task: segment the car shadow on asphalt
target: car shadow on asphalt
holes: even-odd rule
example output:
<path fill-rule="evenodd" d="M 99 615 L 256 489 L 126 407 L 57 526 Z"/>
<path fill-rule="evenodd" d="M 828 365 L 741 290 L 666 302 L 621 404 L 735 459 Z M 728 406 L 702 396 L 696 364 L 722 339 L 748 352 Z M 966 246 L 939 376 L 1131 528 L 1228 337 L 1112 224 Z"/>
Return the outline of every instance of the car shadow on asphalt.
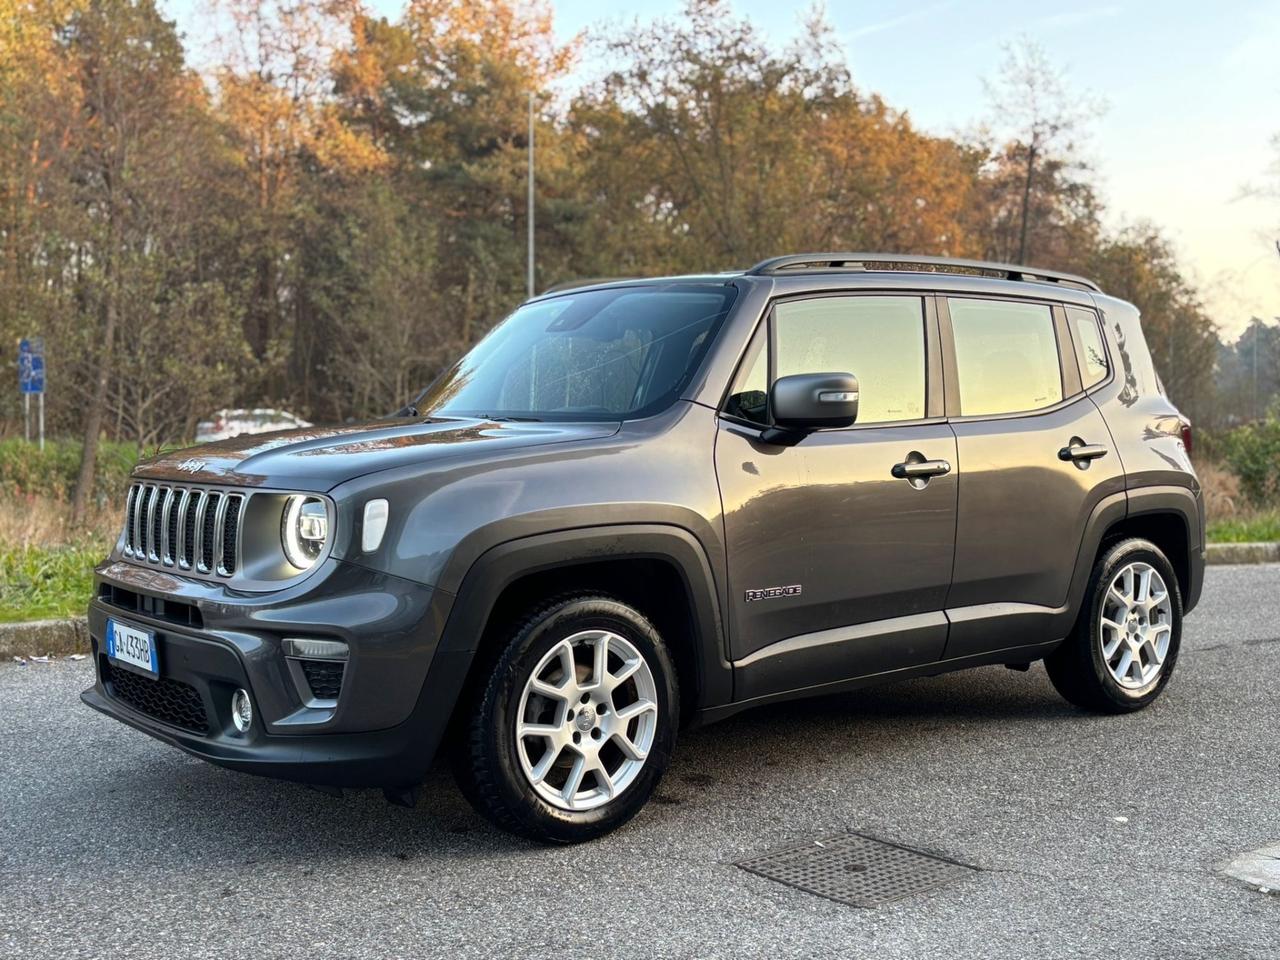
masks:
<path fill-rule="evenodd" d="M 549 853 L 545 848 L 498 831 L 474 813 L 458 791 L 445 763 L 435 764 L 413 810 L 387 804 L 378 790 L 347 791 L 338 798 L 295 784 L 224 770 L 145 740 L 124 751 L 118 761 L 95 765 L 76 788 L 92 802 L 77 829 L 94 830 L 99 842 L 81 849 L 90 863 L 101 855 L 103 870 L 126 860 L 146 862 L 166 845 L 186 845 L 205 862 L 303 864 L 310 870 L 375 858 L 423 862 Z M 913 754 L 940 748 L 949 737 L 972 738 L 976 728 L 991 726 L 993 740 L 1016 725 L 1049 725 L 1085 716 L 1059 700 L 1042 675 L 986 671 L 918 680 L 758 708 L 711 726 L 685 730 L 671 769 L 645 813 L 622 837 L 647 829 L 667 833 L 698 808 L 731 802 L 736 787 L 789 789 L 813 762 L 813 744 L 823 743 L 823 762 L 875 767 L 876 763 L 910 762 Z M 127 833 L 112 829 L 114 813 L 129 809 L 131 825 Z"/>

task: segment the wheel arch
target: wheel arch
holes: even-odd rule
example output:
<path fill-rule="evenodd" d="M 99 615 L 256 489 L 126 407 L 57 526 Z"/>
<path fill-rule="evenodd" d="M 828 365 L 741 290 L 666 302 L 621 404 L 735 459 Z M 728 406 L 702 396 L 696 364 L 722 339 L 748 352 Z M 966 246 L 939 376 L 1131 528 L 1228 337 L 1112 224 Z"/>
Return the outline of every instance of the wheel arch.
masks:
<path fill-rule="evenodd" d="M 567 591 L 600 592 L 632 604 L 649 618 L 668 642 L 681 680 L 682 715 L 689 719 L 702 709 L 727 703 L 732 699 L 732 672 L 726 657 L 720 589 L 705 551 L 696 538 L 685 529 L 660 523 L 574 529 L 521 538 L 493 546 L 474 561 L 463 578 L 444 627 L 439 648 L 442 653 L 469 653 L 470 662 L 462 689 L 469 689 L 501 642 L 500 626 L 533 603 Z"/>
<path fill-rule="evenodd" d="M 1072 580 L 1070 602 L 1073 622 L 1081 606 L 1089 577 L 1098 557 L 1114 542 L 1131 536 L 1150 540 L 1164 552 L 1174 569 L 1183 603 L 1184 612 L 1189 612 L 1198 601 L 1202 585 L 1204 565 L 1199 501 L 1193 491 L 1183 487 L 1161 486 L 1129 490 L 1126 494 L 1104 499 L 1090 517 Z"/>

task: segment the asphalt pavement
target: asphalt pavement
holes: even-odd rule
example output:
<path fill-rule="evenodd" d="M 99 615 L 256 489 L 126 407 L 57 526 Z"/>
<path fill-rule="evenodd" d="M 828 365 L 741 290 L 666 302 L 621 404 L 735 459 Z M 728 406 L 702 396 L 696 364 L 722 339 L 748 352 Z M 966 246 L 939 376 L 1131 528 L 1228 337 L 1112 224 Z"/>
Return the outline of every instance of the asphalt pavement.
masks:
<path fill-rule="evenodd" d="M 1136 715 L 1106 719 L 1077 712 L 1056 695 L 1039 665 L 1026 674 L 995 667 L 759 710 L 686 734 L 657 797 L 628 827 L 598 842 L 567 849 L 544 849 L 499 833 L 472 813 L 444 770 L 435 773 L 414 810 L 389 806 L 373 791 L 334 799 L 301 787 L 219 770 L 90 711 L 77 696 L 92 681 L 89 662 L 0 666 L 0 957 L 307 957 L 544 957 L 595 960 L 617 957 L 1274 958 L 1280 955 L 1280 898 L 1221 875 L 1218 868 L 1239 854 L 1280 842 L 1280 565 L 1210 568 L 1202 604 L 1188 619 L 1176 677 L 1158 704 Z M 926 850 L 981 868 L 965 879 L 892 905 L 858 910 L 740 871 L 735 860 L 848 829 Z"/>

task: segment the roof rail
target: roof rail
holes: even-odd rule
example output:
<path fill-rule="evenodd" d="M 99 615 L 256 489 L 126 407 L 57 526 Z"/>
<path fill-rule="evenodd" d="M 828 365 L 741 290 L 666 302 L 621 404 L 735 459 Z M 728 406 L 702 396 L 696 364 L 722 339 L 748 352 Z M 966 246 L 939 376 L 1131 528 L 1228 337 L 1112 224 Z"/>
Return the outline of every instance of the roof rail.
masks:
<path fill-rule="evenodd" d="M 1101 293 L 1101 288 L 1093 281 L 1077 275 L 1039 268 L 992 262 L 941 257 L 877 253 L 812 253 L 774 257 L 760 262 L 746 271 L 747 275 L 773 275 L 781 272 L 806 270 L 815 271 L 835 269 L 858 271 L 876 270 L 991 275 L 1010 280 L 1055 283 Z"/>

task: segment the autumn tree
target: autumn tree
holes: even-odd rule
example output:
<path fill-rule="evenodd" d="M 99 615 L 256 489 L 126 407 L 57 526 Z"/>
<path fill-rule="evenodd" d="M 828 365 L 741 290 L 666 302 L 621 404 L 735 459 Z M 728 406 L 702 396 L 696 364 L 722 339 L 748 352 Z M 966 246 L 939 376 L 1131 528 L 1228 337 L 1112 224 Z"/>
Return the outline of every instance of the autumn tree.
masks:
<path fill-rule="evenodd" d="M 290 361 L 290 382 L 300 385 L 306 407 L 322 416 L 361 416 L 397 408 L 524 297 L 526 136 L 528 94 L 537 96 L 540 113 L 538 171 L 540 279 L 568 273 L 561 240 L 566 194 L 572 191 L 563 135 L 548 117 L 552 85 L 570 63 L 571 47 L 556 43 L 545 9 L 501 1 L 422 0 L 411 4 L 397 24 L 356 11 L 347 24 L 348 36 L 334 51 L 331 108 L 342 127 L 386 160 L 375 170 L 358 171 L 317 158 L 306 167 L 306 194 L 294 233 L 298 265 L 296 334 Z"/>
<path fill-rule="evenodd" d="M 683 270 L 738 266 L 771 252 L 794 247 L 809 224 L 809 213 L 824 204 L 829 183 L 813 178 L 820 142 L 819 123 L 852 92 L 848 71 L 834 56 L 827 24 L 814 18 L 798 41 L 783 50 L 773 50 L 749 20 L 736 18 L 722 0 L 689 0 L 679 20 L 661 19 L 612 34 L 603 42 L 603 55 L 620 65 L 574 107 L 574 120 L 586 141 L 588 173 L 596 202 L 612 211 L 599 226 L 616 229 L 640 221 L 639 234 L 665 269 Z"/>
<path fill-rule="evenodd" d="M 1142 223 L 1101 241 L 1090 256 L 1085 271 L 1111 295 L 1131 302 L 1141 311 L 1143 331 L 1159 374 L 1173 402 L 1194 419 L 1209 411 L 1213 396 L 1213 377 L 1219 342 L 1216 327 L 1190 283 L 1183 276 L 1171 246 L 1156 227 Z"/>
<path fill-rule="evenodd" d="M 119 375 L 117 357 L 123 328 L 139 318 L 138 301 L 171 295 L 168 286 L 157 288 L 151 279 L 167 266 L 165 235 L 184 228 L 187 190 L 199 188 L 198 164 L 192 167 L 192 125 L 200 122 L 201 85 L 186 67 L 183 52 L 172 23 L 163 19 L 152 0 L 92 0 L 71 15 L 63 31 L 66 67 L 79 89 L 80 112 L 66 148 L 74 165 L 75 202 L 82 212 L 77 290 L 94 322 L 83 355 L 91 364 L 86 379 L 93 385 L 84 399 L 82 463 L 72 505 L 73 523 L 81 519 L 93 483 L 96 451 L 113 380 Z M 183 287 L 183 275 L 168 275 Z"/>
<path fill-rule="evenodd" d="M 239 366 L 237 309 L 225 284 L 228 266 L 215 199 L 225 166 L 219 131 L 210 120 L 205 87 L 188 68 L 173 25 L 159 14 L 152 0 L 57 0 L 10 4 L 0 36 L 0 118 L 7 135 L 0 140 L 0 195 L 3 199 L 0 329 L 13 334 L 43 333 L 49 350 L 51 428 L 77 430 L 83 439 L 83 455 L 72 504 L 73 521 L 82 517 L 93 484 L 99 435 L 129 433 L 141 441 L 179 435 L 189 429 L 191 405 L 224 395 Z"/>
<path fill-rule="evenodd" d="M 842 248 L 962 254 L 974 252 L 979 241 L 967 227 L 981 155 L 954 141 L 926 136 L 879 98 L 858 93 L 825 21 L 815 15 L 804 23 L 798 40 L 777 49 L 748 20 L 736 18 L 721 0 L 689 0 L 680 18 L 635 26 L 608 36 L 602 52 L 619 67 L 574 103 L 570 121 L 580 140 L 584 188 L 591 207 L 608 209 L 608 215 L 585 218 L 582 257 L 590 273 L 702 270 L 741 266 L 777 252 Z"/>
<path fill-rule="evenodd" d="M 78 312 L 70 275 L 65 268 L 77 215 L 72 203 L 70 145 L 81 116 L 81 90 L 66 68 L 59 32 L 76 5 L 58 0 L 0 0 L 0 340 L 7 350 L 18 338 L 42 334 L 50 341 L 48 361 L 55 371 L 65 355 L 52 335 L 60 319 Z M 3 391 L 0 410 L 11 410 L 17 396 L 11 391 Z"/>
<path fill-rule="evenodd" d="M 791 42 L 779 42 L 734 13 L 727 0 L 687 0 L 677 15 L 619 26 L 565 43 L 555 38 L 548 4 L 504 0 L 411 0 L 398 17 L 377 17 L 359 0 L 205 0 L 224 32 L 203 78 L 192 71 L 173 27 L 150 0 L 0 0 L 0 337 L 44 333 L 49 348 L 51 429 L 85 437 L 84 482 L 93 476 L 95 439 L 102 434 L 146 444 L 190 438 L 197 420 L 225 406 L 283 406 L 319 422 L 373 416 L 394 410 L 525 297 L 527 110 L 533 95 L 537 130 L 536 211 L 538 288 L 568 279 L 731 269 L 777 253 L 842 248 L 1021 260 L 1087 273 L 1139 306 L 1157 364 L 1173 398 L 1196 417 L 1213 410 L 1214 357 L 1225 366 L 1249 344 L 1219 354 L 1213 325 L 1164 237 L 1148 225 L 1112 232 L 1080 146 L 1096 105 L 1071 91 L 1045 52 L 1025 42 L 1012 48 L 991 88 L 993 110 L 980 136 L 937 136 L 855 81 L 836 38 L 820 15 L 808 17 Z M 573 88 L 571 69 L 584 46 L 609 67 L 596 81 Z"/>
<path fill-rule="evenodd" d="M 991 105 L 990 125 L 996 139 L 985 176 L 989 229 L 987 254 L 990 259 L 1019 263 L 1040 262 L 1060 264 L 1088 248 L 1097 232 L 1099 203 L 1077 149 L 1089 122 L 1103 110 L 1099 100 L 1068 89 L 1061 68 L 1051 60 L 1043 48 L 1026 37 L 1007 46 L 997 77 L 985 81 Z"/>

